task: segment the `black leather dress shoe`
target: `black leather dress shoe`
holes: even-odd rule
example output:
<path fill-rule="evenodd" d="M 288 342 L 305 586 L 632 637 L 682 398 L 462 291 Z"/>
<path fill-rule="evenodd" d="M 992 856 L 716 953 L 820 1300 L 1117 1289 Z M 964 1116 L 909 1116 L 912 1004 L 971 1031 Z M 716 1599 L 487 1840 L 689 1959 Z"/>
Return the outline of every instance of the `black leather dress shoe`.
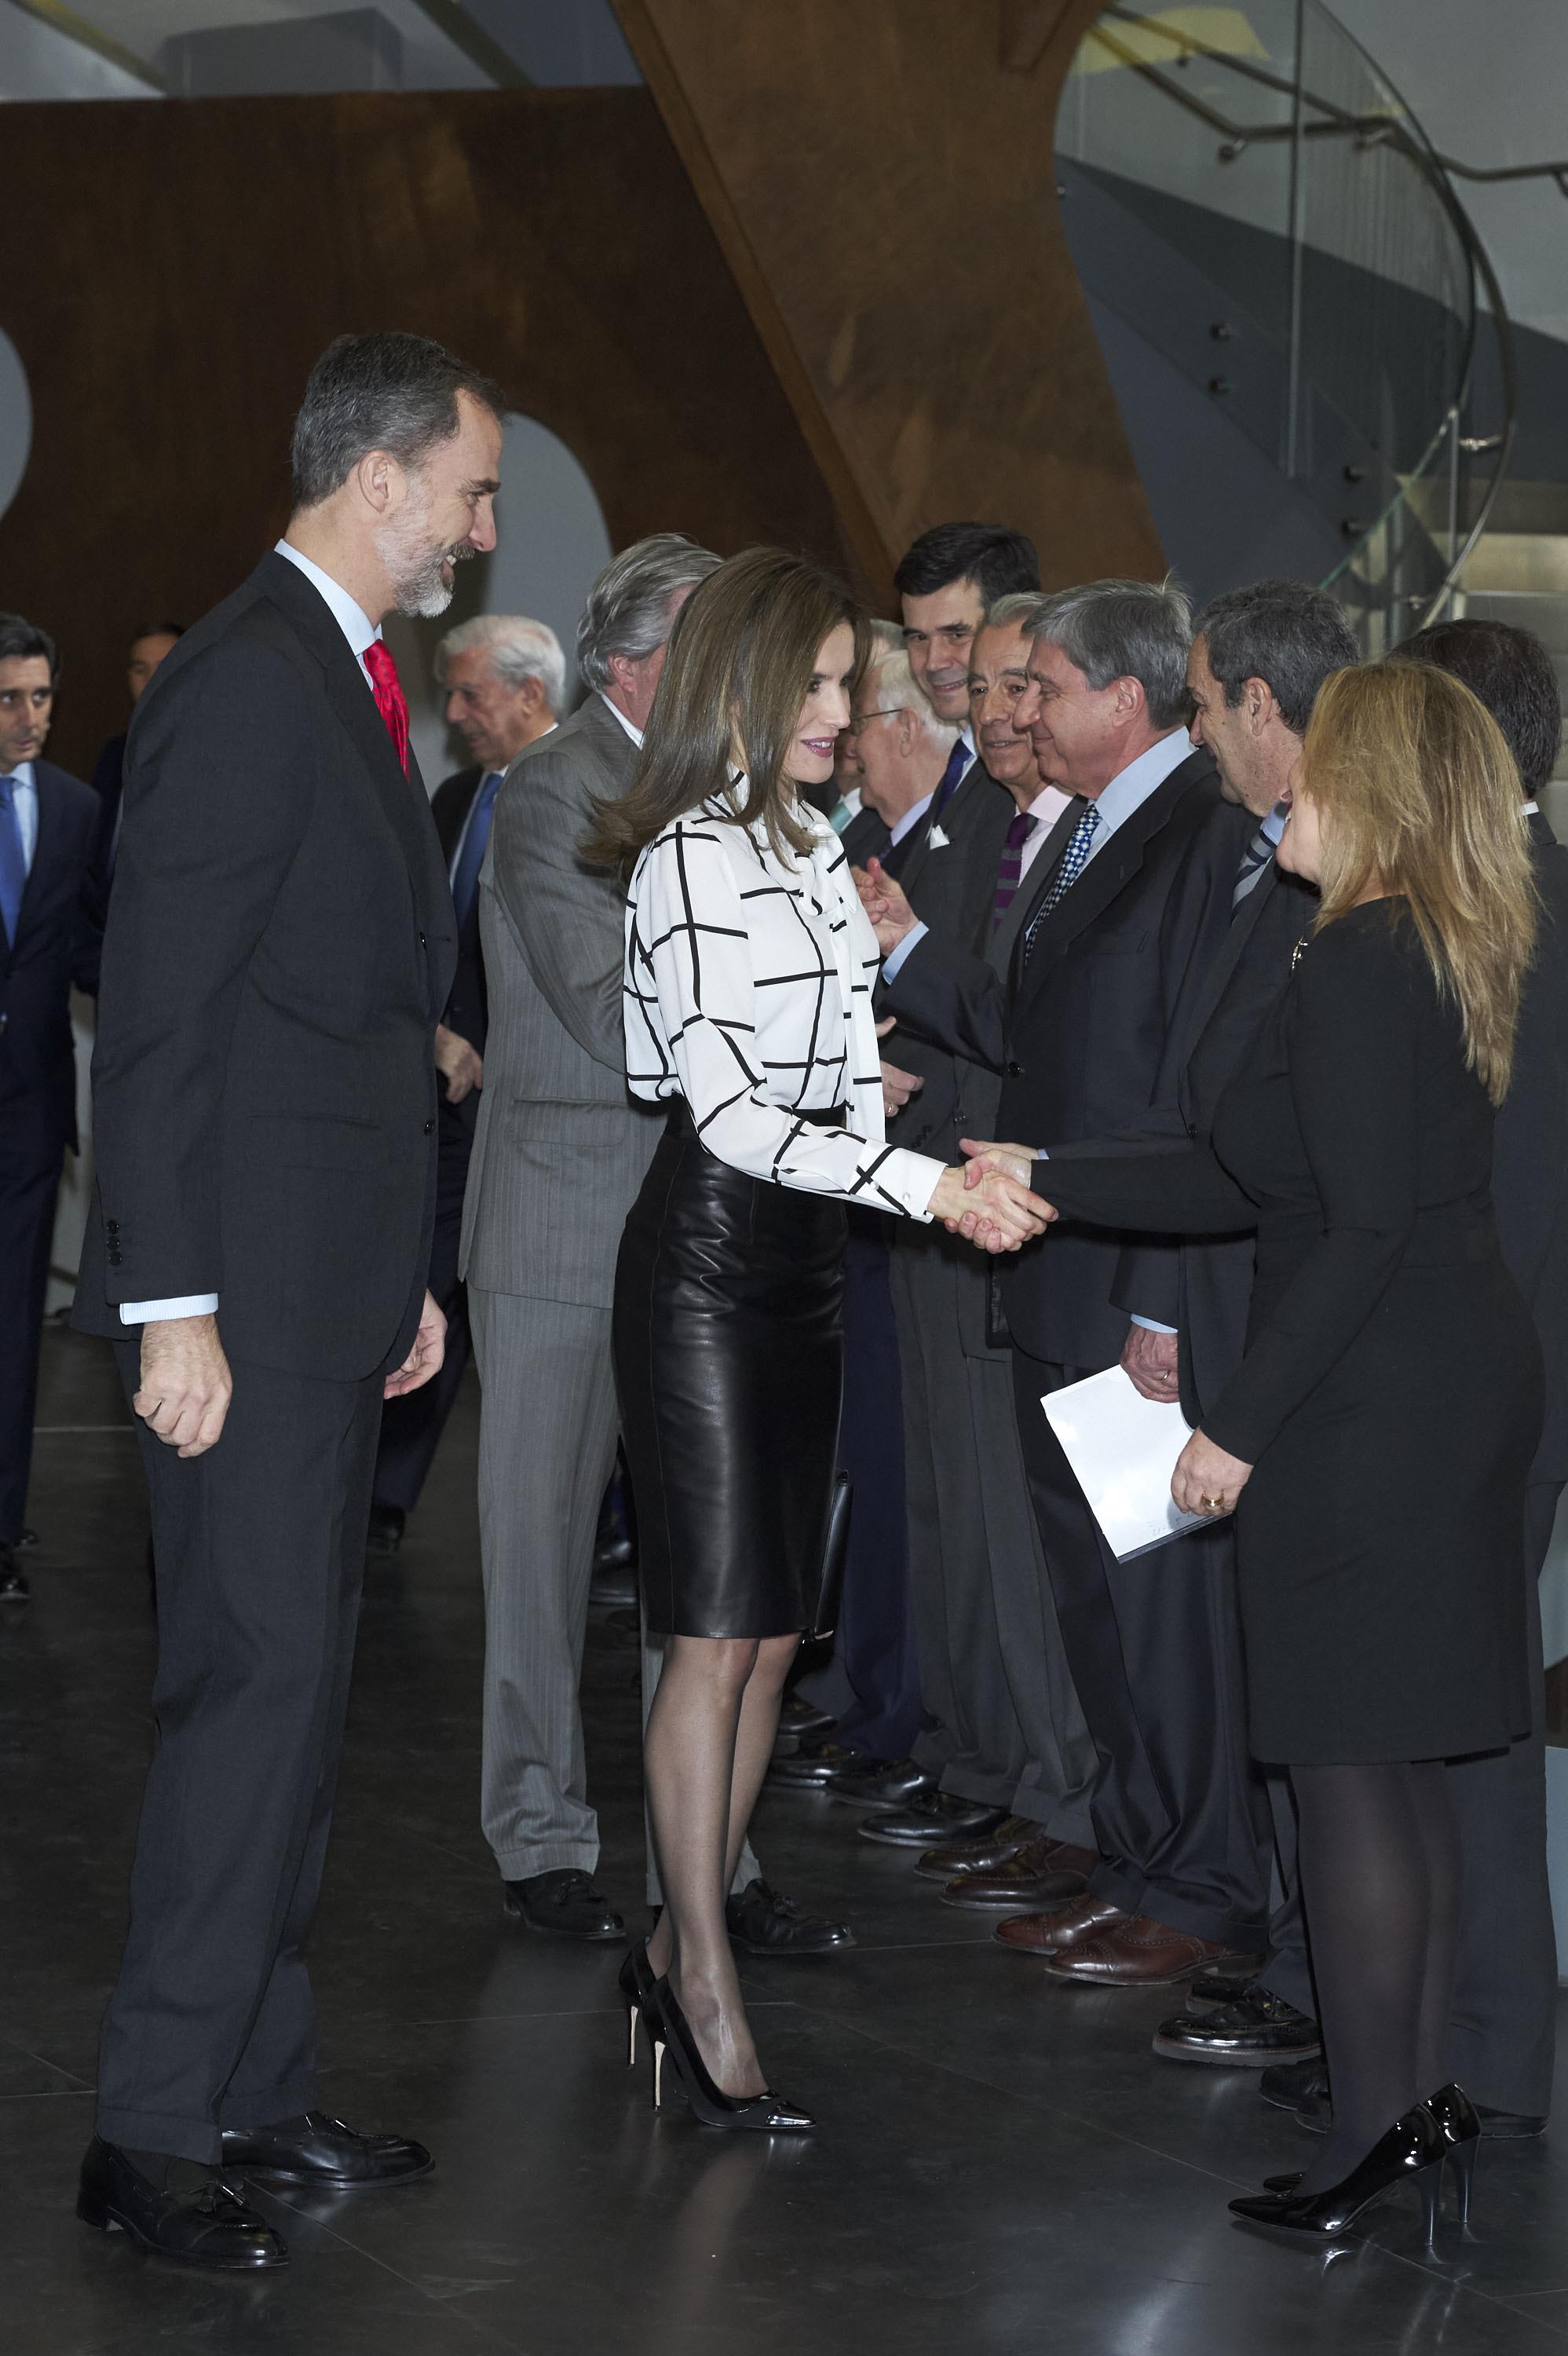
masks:
<path fill-rule="evenodd" d="M 1272 2105 L 1296 2114 L 1304 2104 L 1319 2098 L 1326 2105 L 1329 2100 L 1327 2065 L 1322 2060 L 1302 2060 L 1274 2065 L 1264 2071 L 1257 2084 L 1262 2098 Z"/>
<path fill-rule="evenodd" d="M 423 2145 L 395 2135 L 360 2134 L 324 2112 L 312 2112 L 275 2126 L 222 2131 L 222 2165 L 225 2172 L 240 2171 L 280 2182 L 340 2191 L 386 2188 L 427 2175 L 434 2162 Z"/>
<path fill-rule="evenodd" d="M 24 1604 L 30 1600 L 30 1585 L 10 1546 L 0 1545 L 0 1604 Z"/>
<path fill-rule="evenodd" d="M 1231 2003 L 1200 2010 L 1185 2010 L 1161 2023 L 1152 2041 L 1155 2052 L 1167 2058 L 1219 2066 L 1268 2068 L 1281 2062 L 1316 2059 L 1323 2052 L 1320 2031 L 1315 2020 L 1254 1982 Z"/>
<path fill-rule="evenodd" d="M 837 1722 L 830 1712 L 795 1694 L 786 1695 L 781 1708 L 780 1725 L 782 1730 L 799 1736 L 820 1734 Z"/>
<path fill-rule="evenodd" d="M 527 1922 L 531 1927 L 556 1935 L 592 1943 L 624 1939 L 624 1924 L 588 1873 L 579 1869 L 561 1869 L 503 1884 L 505 1911 Z"/>
<path fill-rule="evenodd" d="M 1005 1810 L 933 1791 L 907 1809 L 871 1815 L 857 1828 L 860 1838 L 902 1847 L 927 1848 L 966 1833 L 986 1834 L 997 1828 L 1005 1819 Z"/>
<path fill-rule="evenodd" d="M 795 1901 L 777 1893 L 760 1877 L 727 1901 L 726 1918 L 731 1939 L 750 1953 L 771 1956 L 820 1954 L 842 1952 L 856 1944 L 848 1926 L 803 1913 Z"/>
<path fill-rule="evenodd" d="M 1246 1971 L 1211 1970 L 1198 1975 L 1189 1985 L 1188 1995 L 1192 2001 L 1211 2005 L 1229 2005 L 1245 1995 L 1255 1984 L 1258 1973 L 1254 1967 Z"/>
<path fill-rule="evenodd" d="M 399 1552 L 404 1536 L 407 1515 L 403 1508 L 372 1505 L 366 1541 L 367 1554 L 387 1558 L 393 1557 Z"/>
<path fill-rule="evenodd" d="M 893 1763 L 871 1762 L 864 1769 L 850 1768 L 829 1784 L 830 1795 L 836 1800 L 856 1806 L 883 1809 L 906 1807 L 918 1800 L 921 1795 L 935 1790 L 935 1779 L 914 1762 L 908 1760 Z"/>
<path fill-rule="evenodd" d="M 837 1743 L 817 1736 L 802 1736 L 794 1752 L 785 1757 L 775 1758 L 767 1773 L 768 1784 L 786 1789 L 815 1790 L 827 1788 L 836 1776 L 861 1762 L 868 1769 L 886 1762 L 872 1762 Z"/>
<path fill-rule="evenodd" d="M 286 2265 L 289 2253 L 281 2236 L 214 2171 L 190 2189 L 162 2190 L 142 2175 L 118 2147 L 94 2137 L 82 2162 L 76 2211 L 81 2221 L 100 2231 L 123 2230 L 143 2251 L 187 2265 L 217 2270 L 251 2272 Z"/>

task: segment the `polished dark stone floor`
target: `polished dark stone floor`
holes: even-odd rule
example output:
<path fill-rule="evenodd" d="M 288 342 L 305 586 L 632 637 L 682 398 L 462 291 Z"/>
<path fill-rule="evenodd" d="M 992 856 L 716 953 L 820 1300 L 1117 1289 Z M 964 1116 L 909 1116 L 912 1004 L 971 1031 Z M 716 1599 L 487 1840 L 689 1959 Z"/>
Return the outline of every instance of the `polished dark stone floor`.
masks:
<path fill-rule="evenodd" d="M 336 1838 L 313 1956 L 325 2032 L 325 2101 L 357 2124 L 392 2126 L 430 2140 L 438 2171 L 396 2195 L 277 2203 L 295 2255 L 288 2274 L 251 2284 L 184 2276 L 74 2222 L 73 2176 L 90 2128 L 96 2024 L 113 1973 L 145 1750 L 152 1635 L 143 1569 L 145 1516 L 126 1418 L 100 1345 L 50 1332 L 33 1502 L 36 1604 L 0 1625 L 0 2347 L 11 2356 L 1527 2356 L 1568 2347 L 1568 2167 L 1550 2141 L 1483 2158 L 1473 2238 L 1448 2225 L 1436 2260 L 1423 2255 L 1413 2206 L 1382 2211 L 1369 2238 L 1333 2254 L 1275 2246 L 1228 2222 L 1226 2197 L 1302 2157 L 1300 2133 L 1257 2100 L 1251 2076 L 1158 2062 L 1147 2044 L 1167 1997 L 1063 1989 L 988 1943 L 988 1923 L 943 1908 L 899 1856 L 855 1838 L 856 1815 L 821 1800 L 768 1797 L 756 1833 L 766 1867 L 781 1887 L 854 1921 L 858 1950 L 827 1963 L 749 1965 L 746 1980 L 773 2074 L 823 2120 L 809 2144 L 731 2143 L 696 2126 L 679 2101 L 656 2121 L 645 2075 L 628 2077 L 614 1983 L 618 1952 L 552 1945 L 504 1920 L 476 1819 L 480 1625 L 475 1508 L 475 1399 L 464 1398 L 401 1558 L 369 1580 Z M 604 1882 L 630 1915 L 642 1891 L 634 1648 L 597 1628 L 586 1672 L 592 1777 L 605 1820 Z"/>

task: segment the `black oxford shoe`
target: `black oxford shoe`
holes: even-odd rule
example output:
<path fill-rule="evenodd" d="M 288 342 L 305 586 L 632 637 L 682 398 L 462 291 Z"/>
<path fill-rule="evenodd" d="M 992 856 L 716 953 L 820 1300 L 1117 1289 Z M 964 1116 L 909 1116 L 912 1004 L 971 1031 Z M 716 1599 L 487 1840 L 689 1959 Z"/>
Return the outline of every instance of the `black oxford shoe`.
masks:
<path fill-rule="evenodd" d="M 965 1834 L 983 1835 L 996 1830 L 1005 1820 L 1004 1810 L 934 1791 L 924 1794 L 907 1810 L 871 1815 L 858 1828 L 859 1837 L 888 1845 L 925 1849 Z"/>
<path fill-rule="evenodd" d="M 507 1912 L 549 1934 L 592 1943 L 623 1940 L 625 1934 L 623 1918 L 610 1905 L 589 1874 L 580 1869 L 560 1869 L 504 1884 L 504 1903 Z"/>
<path fill-rule="evenodd" d="M 1162 2023 L 1153 2040 L 1153 2051 L 1166 2058 L 1220 2066 L 1268 2068 L 1279 2063 L 1317 2059 L 1323 2051 L 1317 2022 L 1256 1983 L 1233 2001 L 1212 2009 L 1185 2010 Z"/>
<path fill-rule="evenodd" d="M 850 1766 L 830 1783 L 827 1790 L 835 1800 L 857 1806 L 883 1809 L 906 1807 L 935 1790 L 935 1778 L 913 1761 L 908 1760 L 887 1765 L 873 1762 L 865 1769 Z"/>
<path fill-rule="evenodd" d="M 281 2236 L 215 2172 L 193 2188 L 162 2190 L 142 2175 L 118 2147 L 94 2137 L 82 2164 L 76 2211 L 80 2221 L 101 2231 L 123 2230 L 144 2252 L 183 2265 L 215 2270 L 252 2272 L 287 2265 L 288 2250 Z"/>
<path fill-rule="evenodd" d="M 279 2182 L 339 2191 L 382 2188 L 412 2180 L 428 2173 L 434 2162 L 424 2146 L 399 2136 L 358 2133 L 325 2113 L 312 2112 L 275 2126 L 222 2131 L 222 2164 L 225 2170 L 237 2170 Z"/>
<path fill-rule="evenodd" d="M 740 1893 L 730 1896 L 725 1910 L 731 1940 L 753 1954 L 778 1956 L 821 1954 L 843 1952 L 855 1944 L 853 1933 L 846 1925 L 803 1913 L 794 1901 L 777 1893 L 763 1879 L 757 1877 Z"/>
<path fill-rule="evenodd" d="M 774 1758 L 766 1776 L 769 1786 L 796 1790 L 816 1790 L 827 1788 L 835 1777 L 859 1762 L 865 1767 L 880 1766 L 886 1762 L 865 1761 L 864 1756 L 820 1735 L 800 1735 L 793 1752 Z"/>

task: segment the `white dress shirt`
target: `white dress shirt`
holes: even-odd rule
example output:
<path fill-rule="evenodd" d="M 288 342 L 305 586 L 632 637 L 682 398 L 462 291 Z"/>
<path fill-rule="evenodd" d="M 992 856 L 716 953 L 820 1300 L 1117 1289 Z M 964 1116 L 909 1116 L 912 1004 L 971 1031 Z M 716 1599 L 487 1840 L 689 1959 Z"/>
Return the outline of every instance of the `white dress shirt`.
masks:
<path fill-rule="evenodd" d="M 889 849 L 894 848 L 909 834 L 929 809 L 933 795 L 929 794 L 904 811 L 891 830 Z"/>
<path fill-rule="evenodd" d="M 1059 787 L 1046 785 L 1029 806 L 1029 815 L 1036 819 L 1037 825 L 1021 848 L 1019 889 L 1022 889 L 1023 882 L 1060 817 L 1076 798 Z"/>
<path fill-rule="evenodd" d="M 36 852 L 38 826 L 38 796 L 33 763 L 29 760 L 18 764 L 15 770 L 5 773 L 12 780 L 12 807 L 16 814 L 20 841 L 24 875 L 29 875 Z"/>
<path fill-rule="evenodd" d="M 602 689 L 599 697 L 639 752 L 645 744 L 644 732 L 638 729 Z"/>
<path fill-rule="evenodd" d="M 795 813 L 814 836 L 808 857 L 780 859 L 760 827 L 741 828 L 717 798 L 673 821 L 640 855 L 630 886 L 627 907 L 624 1014 L 629 1087 L 642 1100 L 686 1099 L 704 1144 L 721 1161 L 757 1178 L 926 1220 L 944 1162 L 886 1143 L 879 1046 L 870 1001 L 879 954 L 837 836 L 827 821 L 804 805 Z M 846 1128 L 816 1127 L 792 1117 L 797 1111 L 827 1112 L 847 1107 Z"/>
<path fill-rule="evenodd" d="M 382 636 L 379 626 L 371 623 L 350 594 L 335 579 L 283 539 L 275 544 L 274 552 L 297 567 L 315 586 L 339 626 L 356 657 L 368 689 L 374 688 L 364 660 L 366 648 Z M 163 1321 L 217 1312 L 219 1297 L 215 1293 L 120 1304 L 119 1316 L 124 1325 Z"/>

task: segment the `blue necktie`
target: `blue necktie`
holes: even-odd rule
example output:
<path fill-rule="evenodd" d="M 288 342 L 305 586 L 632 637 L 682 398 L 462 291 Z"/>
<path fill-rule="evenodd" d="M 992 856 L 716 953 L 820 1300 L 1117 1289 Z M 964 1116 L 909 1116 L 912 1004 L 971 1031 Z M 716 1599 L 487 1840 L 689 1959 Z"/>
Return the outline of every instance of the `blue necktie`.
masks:
<path fill-rule="evenodd" d="M 474 906 L 481 864 L 487 846 L 495 801 L 503 773 L 493 771 L 485 776 L 475 798 L 452 880 L 453 897 L 460 928 L 466 924 Z"/>
<path fill-rule="evenodd" d="M 929 823 L 935 824 L 963 779 L 972 756 L 961 737 L 953 747 L 942 778 L 932 798 Z"/>
<path fill-rule="evenodd" d="M 0 776 L 0 918 L 8 944 L 15 946 L 28 872 L 15 796 L 16 780 L 13 775 Z"/>
<path fill-rule="evenodd" d="M 1092 802 L 1075 825 L 1051 882 L 1029 926 L 1025 940 L 1024 956 L 1026 964 L 1034 944 L 1036 934 L 1045 916 L 1055 907 L 1085 868 L 1100 819 L 1096 805 Z"/>

